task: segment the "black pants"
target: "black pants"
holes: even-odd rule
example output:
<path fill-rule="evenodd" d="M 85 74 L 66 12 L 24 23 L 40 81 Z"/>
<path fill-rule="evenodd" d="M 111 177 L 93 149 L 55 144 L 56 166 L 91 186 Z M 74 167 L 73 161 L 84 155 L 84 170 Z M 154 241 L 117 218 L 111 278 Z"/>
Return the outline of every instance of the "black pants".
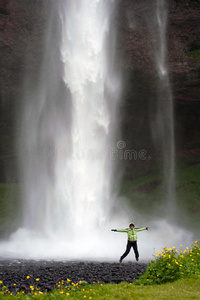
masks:
<path fill-rule="evenodd" d="M 137 247 L 137 241 L 133 241 L 132 243 L 132 241 L 128 241 L 126 250 L 122 256 L 121 255 L 121 260 L 123 260 L 129 253 L 131 249 L 132 246 L 135 254 L 136 261 L 138 259 L 139 255 Z"/>

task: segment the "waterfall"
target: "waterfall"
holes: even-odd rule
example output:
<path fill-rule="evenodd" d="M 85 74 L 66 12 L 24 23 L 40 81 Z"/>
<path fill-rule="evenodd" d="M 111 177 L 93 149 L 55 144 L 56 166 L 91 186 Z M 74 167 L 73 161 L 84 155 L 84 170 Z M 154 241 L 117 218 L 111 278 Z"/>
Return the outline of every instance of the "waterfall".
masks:
<path fill-rule="evenodd" d="M 115 34 L 111 24 L 116 1 L 112 0 L 61 0 L 52 2 L 52 10 L 46 35 L 43 61 L 39 75 L 26 76 L 24 101 L 21 115 L 20 142 L 18 147 L 22 186 L 23 210 L 23 223 L 21 228 L 11 235 L 9 240 L 0 243 L 0 257 L 75 259 L 118 259 L 125 249 L 121 236 L 110 232 L 111 227 L 125 228 L 132 219 L 133 211 L 123 203 L 116 218 L 113 212 L 113 203 L 116 199 L 113 191 L 114 181 L 116 187 L 117 179 L 115 170 L 116 160 L 115 145 L 122 152 L 123 147 L 115 139 L 118 123 L 117 115 L 120 90 L 119 76 L 114 65 L 115 47 Z M 176 242 L 181 243 L 186 232 L 176 227 L 172 228 L 170 222 L 175 214 L 174 149 L 173 101 L 168 72 L 166 54 L 166 34 L 167 8 L 164 0 L 158 0 L 154 3 L 155 21 L 150 15 L 148 27 L 153 29 L 154 41 L 154 55 L 157 75 L 156 123 L 152 130 L 156 145 L 160 146 L 163 156 L 163 164 L 166 192 L 166 220 L 156 221 L 142 226 L 149 226 L 149 233 L 145 232 L 140 238 L 141 255 L 144 259 L 151 258 L 152 251 Z M 137 215 L 139 221 L 144 221 Z"/>
<path fill-rule="evenodd" d="M 35 92 L 34 99 L 27 99 L 25 115 L 29 112 L 29 117 L 25 118 L 23 125 L 24 144 L 20 147 L 26 149 L 29 167 L 22 162 L 24 184 L 25 212 L 24 226 L 33 228 L 51 235 L 56 233 L 71 234 L 74 239 L 77 232 L 75 228 L 79 226 L 83 232 L 94 231 L 105 223 L 111 207 L 111 196 L 112 166 L 109 154 L 109 150 L 114 140 L 113 121 L 116 109 L 118 86 L 115 75 L 112 77 L 111 72 L 113 59 L 110 55 L 108 62 L 108 42 L 111 13 L 113 9 L 113 2 L 84 0 L 78 1 L 61 1 L 52 7 L 57 10 L 57 15 L 52 18 L 50 26 L 50 36 L 47 42 L 45 56 L 40 83 L 39 92 Z M 52 39 L 53 26 L 55 26 L 55 17 L 61 21 L 57 24 L 56 38 Z M 79 232 L 76 238 L 81 237 Z"/>
<path fill-rule="evenodd" d="M 43 63 L 41 67 L 40 76 L 31 81 L 27 79 L 24 106 L 22 113 L 21 132 L 19 149 L 22 184 L 23 205 L 24 215 L 22 228 L 15 234 L 14 239 L 23 240 L 23 247 L 22 252 L 35 256 L 54 256 L 75 257 L 102 256 L 102 246 L 106 240 L 105 238 L 107 222 L 110 218 L 113 202 L 112 185 L 113 181 L 114 161 L 111 153 L 115 140 L 117 103 L 119 98 L 119 81 L 117 73 L 114 67 L 115 35 L 110 23 L 114 12 L 114 1 L 100 0 L 63 0 L 52 2 L 52 13 L 50 17 L 46 38 Z M 99 253 L 94 251 L 99 244 Z"/>
<path fill-rule="evenodd" d="M 112 128 L 112 119 L 115 115 L 116 100 L 108 98 L 105 88 L 109 75 L 109 64 L 107 57 L 106 39 L 108 35 L 110 18 L 110 4 L 103 1 L 89 1 L 86 0 L 77 2 L 72 1 L 61 11 L 62 29 L 61 52 L 61 57 L 63 64 L 63 80 L 70 92 L 72 107 L 72 120 L 70 136 L 71 150 L 71 156 L 66 163 L 66 158 L 57 161 L 56 171 L 58 179 L 56 183 L 60 187 L 65 186 L 66 191 L 65 195 L 58 196 L 67 200 L 68 209 L 72 226 L 81 226 L 85 229 L 93 228 L 101 225 L 105 223 L 110 204 L 111 192 L 111 182 L 110 171 L 109 150 L 110 142 L 113 138 L 111 134 Z M 69 149 L 66 143 L 64 148 Z M 66 184 L 63 179 L 66 178 Z M 67 162 L 67 166 L 63 167 Z"/>
<path fill-rule="evenodd" d="M 168 70 L 167 57 L 167 44 L 166 39 L 167 15 L 168 17 L 166 1 L 164 0 L 157 0 L 156 5 L 156 16 L 157 28 L 156 32 L 157 34 L 155 52 L 155 57 L 156 67 L 158 75 L 157 86 L 157 115 L 156 126 L 152 129 L 156 131 L 158 137 L 157 141 L 161 146 L 162 151 L 163 155 L 163 162 L 164 178 L 166 209 L 166 218 L 171 221 L 175 221 L 174 217 L 176 209 L 175 194 L 175 157 L 174 134 L 173 98 L 170 83 Z"/>

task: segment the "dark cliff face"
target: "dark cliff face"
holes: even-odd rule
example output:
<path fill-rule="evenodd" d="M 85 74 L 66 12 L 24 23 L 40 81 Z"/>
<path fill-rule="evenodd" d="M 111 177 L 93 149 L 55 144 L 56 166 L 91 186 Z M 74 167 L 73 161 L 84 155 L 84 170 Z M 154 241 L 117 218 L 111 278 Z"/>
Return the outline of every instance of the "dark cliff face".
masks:
<path fill-rule="evenodd" d="M 13 181 L 16 174 L 16 162 L 15 137 L 18 132 L 18 116 L 23 96 L 24 84 L 27 74 L 31 74 L 33 81 L 38 76 L 43 54 L 46 22 L 50 13 L 50 5 L 52 0 L 0 0 L 0 97 L 1 109 L 0 132 L 1 137 L 0 160 L 0 181 Z M 116 61 L 121 71 L 123 88 L 121 98 L 120 112 L 122 125 L 122 134 L 131 146 L 153 148 L 148 123 L 155 117 L 152 108 L 155 104 L 156 90 L 156 74 L 154 58 L 158 34 L 155 24 L 155 10 L 153 13 L 153 0 L 117 0 L 117 12 L 114 20 L 117 31 Z M 185 146 L 193 148 L 200 140 L 200 48 L 200 1 L 182 0 L 168 0 L 167 47 L 167 58 L 172 91 L 174 98 L 175 129 L 178 153 Z M 147 114 L 151 106 L 151 115 Z"/>
<path fill-rule="evenodd" d="M 169 73 L 172 80 L 175 93 L 185 85 L 192 86 L 196 83 L 200 82 L 200 21 L 200 2 L 196 2 L 189 0 L 166 0 L 168 13 L 166 31 L 166 51 Z M 159 46 L 157 42 L 159 35 L 156 17 L 156 1 L 151 0 L 133 1 L 125 0 L 127 1 L 120 0 L 119 5 L 120 9 L 118 13 L 118 18 L 117 22 L 118 30 L 118 55 L 122 68 L 131 69 L 136 69 L 149 76 L 155 76 L 155 66 L 154 59 L 156 48 Z M 198 93 L 193 99 L 199 100 Z M 182 101 L 187 97 L 182 97 Z M 181 99 L 180 95 L 177 99 Z"/>
<path fill-rule="evenodd" d="M 119 3 L 120 9 L 117 18 L 118 35 L 117 52 L 118 62 L 122 70 L 123 78 L 123 92 L 122 99 L 123 103 L 122 112 L 122 125 L 125 136 L 133 146 L 152 148 L 151 133 L 149 125 L 155 116 L 156 110 L 155 104 L 157 79 L 158 76 L 155 65 L 155 59 L 156 51 L 159 46 L 159 35 L 156 17 L 156 1 L 147 0 L 139 1 L 121 1 Z M 181 154 L 184 148 L 187 147 L 189 156 L 190 149 L 196 149 L 199 154 L 200 130 L 200 41 L 200 1 L 180 0 L 167 0 L 167 6 L 168 14 L 166 30 L 166 53 L 168 69 L 170 81 L 170 87 L 172 91 L 174 102 L 175 135 L 177 154 Z"/>
<path fill-rule="evenodd" d="M 24 86 L 27 73 L 37 73 L 42 59 L 45 22 L 48 8 L 47 1 L 37 1 L 21 0 L 17 1 L 13 0 L 0 0 L 0 54 L 1 58 L 0 63 L 0 103 L 1 107 L 0 118 L 0 136 L 1 140 L 0 153 L 0 182 L 12 182 L 16 180 L 16 136 L 18 133 L 19 112 L 21 107 L 21 102 L 23 98 Z"/>

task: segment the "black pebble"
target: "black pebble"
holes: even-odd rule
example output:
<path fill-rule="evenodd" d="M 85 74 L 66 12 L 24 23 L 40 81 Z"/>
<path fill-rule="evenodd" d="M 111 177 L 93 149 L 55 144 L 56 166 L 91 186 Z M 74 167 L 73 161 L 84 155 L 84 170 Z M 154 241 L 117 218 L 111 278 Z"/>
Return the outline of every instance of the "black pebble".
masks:
<path fill-rule="evenodd" d="M 109 283 L 132 282 L 140 276 L 145 273 L 148 263 L 134 263 L 130 262 L 121 264 L 115 263 L 88 262 L 50 261 L 30 261 L 22 260 L 16 261 L 4 260 L 0 262 L 0 279 L 4 285 L 11 289 L 13 292 L 23 290 L 21 291 L 30 292 L 30 286 L 38 287 L 42 292 L 46 291 L 50 291 L 56 287 L 57 282 L 64 280 L 66 284 L 67 277 L 72 282 L 76 283 L 81 280 L 86 281 L 91 284 L 94 282 L 97 283 Z M 28 275 L 31 279 L 26 279 Z M 41 280 L 36 281 L 36 277 Z"/>

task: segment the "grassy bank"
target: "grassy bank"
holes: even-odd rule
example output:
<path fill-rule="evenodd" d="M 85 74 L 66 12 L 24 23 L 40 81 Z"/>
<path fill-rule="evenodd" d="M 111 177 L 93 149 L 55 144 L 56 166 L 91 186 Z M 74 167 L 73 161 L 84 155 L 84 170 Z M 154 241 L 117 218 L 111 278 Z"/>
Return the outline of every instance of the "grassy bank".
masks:
<path fill-rule="evenodd" d="M 30 280 L 30 292 L 27 294 L 23 291 L 13 282 L 13 289 L 15 286 L 15 292 L 10 292 L 5 285 L 3 287 L 3 281 L 0 280 L 1 291 L 0 292 L 0 299 L 6 299 L 10 298 L 19 299 L 78 299 L 118 299 L 116 300 L 138 299 L 200 299 L 200 245 L 198 241 L 195 241 L 190 248 L 188 247 L 184 250 L 181 249 L 179 253 L 175 247 L 169 249 L 165 247 L 162 251 L 155 256 L 155 259 L 150 262 L 145 274 L 143 274 L 139 280 L 136 280 L 132 283 L 109 284 L 93 283 L 91 286 L 84 281 L 80 281 L 76 283 L 72 282 L 68 278 L 57 283 L 54 290 L 50 292 L 42 292 L 37 288 L 37 284 L 40 280 L 40 278 L 36 278 L 34 279 L 27 275 L 27 279 Z"/>
<path fill-rule="evenodd" d="M 125 283 L 115 284 L 104 284 L 80 286 L 76 286 L 73 290 L 62 289 L 53 291 L 48 293 L 42 293 L 38 291 L 33 291 L 32 294 L 24 295 L 26 294 L 21 293 L 14 295 L 9 294 L 4 294 L 1 291 L 0 298 L 3 299 L 32 299 L 77 299 L 75 300 L 84 299 L 88 299 L 93 300 L 97 299 L 108 300 L 112 299 L 121 300 L 142 299 L 146 300 L 157 299 L 168 299 L 172 300 L 185 299 L 200 299 L 200 279 L 196 278 L 190 278 L 188 279 L 181 279 L 176 281 L 176 282 L 159 285 L 145 286 L 136 286 L 132 284 Z"/>
<path fill-rule="evenodd" d="M 200 158 L 186 158 L 180 160 L 177 164 L 175 177 L 176 183 L 176 203 L 177 217 L 176 221 L 182 226 L 188 229 L 195 229 L 198 233 L 200 230 L 200 226 L 199 222 L 200 218 Z M 159 216 L 160 218 L 164 218 L 167 212 L 166 205 L 166 191 L 162 179 L 162 175 L 158 168 L 155 167 L 151 173 L 146 175 L 137 177 L 130 179 L 124 179 L 121 186 L 120 195 L 126 197 L 129 205 L 137 209 L 137 212 L 144 216 L 146 220 L 152 216 Z"/>

